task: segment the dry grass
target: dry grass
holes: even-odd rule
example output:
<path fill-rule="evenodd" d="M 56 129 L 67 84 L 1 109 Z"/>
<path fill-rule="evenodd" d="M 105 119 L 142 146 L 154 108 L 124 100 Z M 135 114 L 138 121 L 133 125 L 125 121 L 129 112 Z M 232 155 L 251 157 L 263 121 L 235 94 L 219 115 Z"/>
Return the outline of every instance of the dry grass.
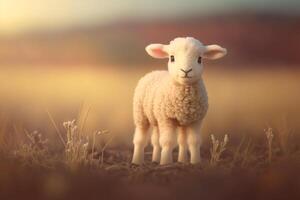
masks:
<path fill-rule="evenodd" d="M 251 162 L 255 162 L 254 146 L 252 141 L 253 140 L 249 139 L 246 141 L 245 137 L 243 137 L 240 143 L 236 149 L 234 154 L 232 163 L 232 167 L 236 166 L 240 166 L 242 168 L 247 168 L 250 166 Z"/>
<path fill-rule="evenodd" d="M 29 132 L 25 130 L 24 131 L 24 132 L 26 136 L 26 142 L 20 144 L 13 153 L 15 157 L 21 161 L 22 165 L 34 167 L 38 166 L 47 168 L 52 167 L 52 162 L 50 161 L 50 157 L 49 150 L 47 145 L 48 141 L 47 139 L 43 139 L 42 134 L 38 133 L 37 131 Z"/>
<path fill-rule="evenodd" d="M 211 155 L 210 164 L 213 166 L 217 165 L 218 161 L 219 163 L 221 158 L 222 153 L 226 150 L 226 146 L 229 140 L 227 133 L 224 137 L 223 141 L 219 141 L 218 139 L 215 139 L 215 137 L 212 133 L 211 138 L 212 142 L 212 146 L 210 150 Z"/>
<path fill-rule="evenodd" d="M 206 76 L 210 100 L 210 110 L 201 132 L 219 133 L 230 132 L 229 135 L 211 135 L 210 139 L 205 139 L 201 148 L 202 164 L 196 165 L 174 163 L 174 165 L 160 166 L 151 162 L 151 151 L 146 149 L 146 165 L 139 166 L 131 165 L 132 147 L 131 143 L 132 133 L 131 101 L 134 86 L 137 80 L 144 72 L 133 72 L 123 73 L 97 71 L 79 70 L 71 73 L 62 71 L 55 73 L 27 72 L 21 71 L 16 74 L 12 71 L 5 76 L 0 74 L 1 105 L 6 105 L 2 110 L 2 116 L 0 126 L 0 199 L 17 199 L 21 197 L 31 199 L 96 199 L 100 197 L 106 199 L 118 199 L 122 198 L 137 199 L 152 199 L 156 198 L 173 199 L 266 199 L 283 197 L 291 199 L 299 199 L 300 178 L 298 171 L 300 165 L 299 126 L 297 117 L 300 112 L 298 105 L 300 96 L 297 92 L 299 81 L 294 74 L 281 72 L 272 74 L 272 78 L 256 72 L 236 74 L 208 72 Z M 281 119 L 282 111 L 286 111 L 287 117 Z M 90 106 L 83 106 L 82 101 L 86 102 Z M 271 87 L 275 93 L 268 93 Z M 173 156 L 177 157 L 177 149 Z M 104 128 L 104 131 L 94 131 Z M 39 130 L 32 132 L 26 130 Z M 270 127 L 264 131 L 264 127 Z M 16 192 L 17 187 L 21 190 Z"/>
<path fill-rule="evenodd" d="M 269 128 L 265 130 L 265 133 L 267 138 L 268 154 L 268 161 L 270 162 L 272 161 L 273 149 L 272 150 L 273 146 L 273 141 L 274 135 L 272 129 L 273 128 Z"/>
<path fill-rule="evenodd" d="M 134 88 L 139 78 L 149 70 L 134 70 L 130 71 L 122 70 L 115 70 L 111 67 L 99 70 L 86 68 L 80 69 L 36 69 L 2 69 L 0 75 L 0 102 L 2 114 L 11 122 L 22 125 L 30 130 L 38 129 L 46 133 L 56 133 L 55 129 L 45 113 L 47 109 L 57 121 L 63 121 L 74 118 L 83 101 L 92 107 L 86 125 L 87 132 L 91 134 L 100 127 L 109 130 L 117 136 L 112 144 L 131 145 L 133 125 L 132 116 L 132 99 Z M 300 125 L 298 121 L 300 96 L 298 91 L 300 82 L 299 76 L 300 72 L 280 71 L 257 70 L 236 72 L 232 71 L 215 71 L 208 67 L 205 72 L 204 77 L 208 89 L 210 107 L 203 128 L 203 133 L 206 134 L 205 139 L 209 141 L 209 133 L 221 133 L 225 131 L 234 134 L 246 133 L 259 135 L 266 125 L 273 127 L 277 131 L 292 129 L 290 133 L 300 131 Z M 287 127 L 278 120 L 286 115 Z M 140 66 L 132 66 L 133 69 L 140 69 Z M 47 137 L 57 138 L 54 134 Z"/>
<path fill-rule="evenodd" d="M 286 184 L 286 179 L 296 175 L 290 171 L 280 171 L 275 167 L 283 165 L 294 168 L 299 168 L 300 157 L 298 140 L 294 142 L 297 148 L 287 154 L 273 154 L 274 148 L 280 148 L 279 137 L 269 128 L 265 131 L 267 142 L 253 138 L 246 143 L 244 138 L 237 147 L 229 142 L 229 136 L 225 135 L 222 141 L 217 139 L 211 134 L 211 143 L 209 144 L 210 154 L 206 154 L 207 150 L 204 144 L 202 156 L 203 160 L 200 165 L 181 164 L 177 163 L 165 166 L 160 166 L 150 162 L 151 154 L 146 154 L 146 163 L 142 166 L 135 166 L 130 163 L 132 151 L 116 147 L 107 149 L 108 144 L 113 140 L 113 136 L 102 145 L 96 143 L 97 138 L 106 135 L 107 131 L 94 131 L 91 137 L 83 131 L 84 124 L 78 125 L 78 119 L 62 123 L 65 131 L 60 131 L 59 126 L 55 125 L 59 131 L 57 136 L 61 141 L 60 145 L 64 148 L 61 151 L 49 145 L 49 141 L 36 131 L 32 133 L 25 131 L 25 140 L 17 145 L 16 151 L 12 146 L 5 154 L 1 153 L 0 157 L 1 163 L 0 168 L 6 172 L 13 174 L 19 171 L 26 172 L 21 177 L 33 179 L 32 184 L 47 184 L 46 193 L 41 193 L 40 189 L 34 193 L 25 194 L 28 198 L 39 194 L 39 198 L 50 198 L 52 193 L 58 192 L 59 199 L 78 198 L 73 194 L 89 196 L 88 193 L 92 191 L 99 195 L 109 191 L 88 186 L 86 184 L 93 184 L 93 180 L 102 187 L 115 188 L 116 192 L 121 189 L 117 187 L 127 188 L 124 193 L 129 196 L 128 192 L 133 189 L 134 194 L 140 192 L 139 187 L 148 188 L 144 194 L 151 195 L 148 190 L 154 190 L 158 184 L 166 190 L 172 190 L 174 194 L 183 195 L 183 189 L 175 190 L 176 186 L 192 192 L 185 195 L 192 198 L 196 195 L 205 195 L 200 187 L 213 187 L 208 180 L 230 179 L 232 186 L 245 183 L 251 188 L 251 181 L 256 181 L 267 174 L 272 177 L 278 173 L 285 173 L 284 177 L 274 181 L 281 185 Z M 40 180 L 36 174 L 30 174 L 31 170 L 44 174 L 49 174 L 50 183 L 46 180 Z M 3 191 L 0 196 L 11 195 L 15 186 L 12 184 Z M 11 180 L 11 175 L 4 180 L 0 172 L 0 185 Z M 17 178 L 16 184 L 29 184 L 22 179 Z M 263 186 L 267 196 L 273 197 L 273 190 L 265 190 Z M 65 187 L 75 187 L 80 185 L 81 189 L 67 190 Z M 171 193 L 164 198 L 173 200 L 173 193 Z M 164 191 L 157 191 L 157 197 L 164 195 Z M 55 178 L 57 186 L 49 186 Z M 296 176 L 291 181 L 298 185 Z M 227 190 L 222 190 L 228 195 L 232 194 Z M 250 192 L 246 188 L 242 194 Z M 196 183 L 203 186 L 195 187 Z M 215 187 L 221 186 L 215 182 Z M 246 174 L 252 175 L 250 179 Z M 291 190 L 285 188 L 284 192 Z M 177 156 L 177 150 L 173 156 Z M 81 190 L 86 187 L 87 191 Z M 298 195 L 297 192 L 291 195 Z M 202 181 L 198 181 L 199 176 Z M 31 191 L 27 189 L 23 192 Z M 7 166 L 10 162 L 11 167 Z M 12 173 L 11 168 L 15 170 Z M 121 196 L 116 197 L 112 195 L 117 199 Z M 238 173 L 242 170 L 242 174 Z"/>

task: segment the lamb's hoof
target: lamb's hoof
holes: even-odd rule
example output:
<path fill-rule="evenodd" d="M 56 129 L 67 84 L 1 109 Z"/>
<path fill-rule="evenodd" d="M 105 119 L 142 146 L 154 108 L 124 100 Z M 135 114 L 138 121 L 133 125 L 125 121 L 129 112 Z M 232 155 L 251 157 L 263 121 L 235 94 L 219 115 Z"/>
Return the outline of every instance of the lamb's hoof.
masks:
<path fill-rule="evenodd" d="M 196 165 L 200 163 L 201 161 L 201 159 L 199 158 L 195 158 L 197 159 L 191 159 L 190 163 L 194 165 Z"/>
<path fill-rule="evenodd" d="M 166 161 L 162 160 L 160 163 L 160 165 L 170 165 L 174 163 L 171 161 Z"/>
<path fill-rule="evenodd" d="M 177 162 L 180 163 L 184 164 L 188 163 L 188 161 L 185 157 L 184 159 L 180 158 L 180 160 L 179 158 Z"/>
<path fill-rule="evenodd" d="M 142 156 L 134 156 L 132 160 L 132 164 L 138 165 L 142 165 L 144 162 L 144 160 Z"/>
<path fill-rule="evenodd" d="M 140 166 L 139 164 L 131 163 L 130 164 L 130 168 L 136 168 Z"/>
<path fill-rule="evenodd" d="M 155 165 L 159 165 L 159 161 L 152 161 L 152 164 Z"/>
<path fill-rule="evenodd" d="M 152 159 L 152 163 L 159 163 L 160 161 L 160 159 Z"/>
<path fill-rule="evenodd" d="M 131 164 L 136 165 L 142 165 L 144 163 L 140 161 L 133 160 L 131 163 Z"/>

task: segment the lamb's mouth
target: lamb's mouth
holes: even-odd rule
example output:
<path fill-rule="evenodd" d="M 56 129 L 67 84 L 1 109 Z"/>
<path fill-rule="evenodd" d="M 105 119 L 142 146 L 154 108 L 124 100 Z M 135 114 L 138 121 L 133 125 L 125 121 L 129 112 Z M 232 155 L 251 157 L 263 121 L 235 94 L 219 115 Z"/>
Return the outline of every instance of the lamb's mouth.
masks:
<path fill-rule="evenodd" d="M 189 76 L 183 76 L 185 77 L 180 77 L 184 79 L 189 79 L 193 77 Z"/>

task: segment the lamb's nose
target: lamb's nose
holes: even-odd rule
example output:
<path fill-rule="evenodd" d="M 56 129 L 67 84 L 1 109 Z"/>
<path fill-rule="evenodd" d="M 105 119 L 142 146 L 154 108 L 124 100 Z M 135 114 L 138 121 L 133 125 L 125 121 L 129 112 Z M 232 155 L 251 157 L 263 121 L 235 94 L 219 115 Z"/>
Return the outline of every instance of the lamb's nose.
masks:
<path fill-rule="evenodd" d="M 183 71 L 186 75 L 187 74 L 193 70 L 191 69 L 187 70 L 181 69 L 179 70 Z"/>

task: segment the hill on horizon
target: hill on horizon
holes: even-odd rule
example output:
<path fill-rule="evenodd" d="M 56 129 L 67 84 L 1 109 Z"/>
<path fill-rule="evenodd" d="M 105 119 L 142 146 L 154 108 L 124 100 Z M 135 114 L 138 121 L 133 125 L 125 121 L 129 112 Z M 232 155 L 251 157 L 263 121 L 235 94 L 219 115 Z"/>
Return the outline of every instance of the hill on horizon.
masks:
<path fill-rule="evenodd" d="M 215 43 L 225 47 L 229 50 L 228 57 L 221 62 L 234 66 L 236 64 L 245 64 L 245 66 L 254 64 L 283 65 L 298 66 L 300 63 L 300 57 L 297 52 L 300 52 L 300 16 L 279 16 L 263 14 L 259 15 L 236 14 L 231 15 L 208 17 L 193 17 L 181 19 L 166 20 L 130 21 L 121 21 L 104 25 L 94 25 L 65 30 L 44 32 L 29 33 L 14 37 L 0 37 L 0 66 L 21 65 L 81 65 L 88 64 L 92 65 L 111 64 L 121 64 L 126 65 L 146 63 L 154 64 L 157 62 L 147 56 L 144 50 L 145 46 L 150 43 L 167 43 L 174 38 L 180 36 L 191 36 L 200 40 L 205 44 L 210 44 Z"/>

